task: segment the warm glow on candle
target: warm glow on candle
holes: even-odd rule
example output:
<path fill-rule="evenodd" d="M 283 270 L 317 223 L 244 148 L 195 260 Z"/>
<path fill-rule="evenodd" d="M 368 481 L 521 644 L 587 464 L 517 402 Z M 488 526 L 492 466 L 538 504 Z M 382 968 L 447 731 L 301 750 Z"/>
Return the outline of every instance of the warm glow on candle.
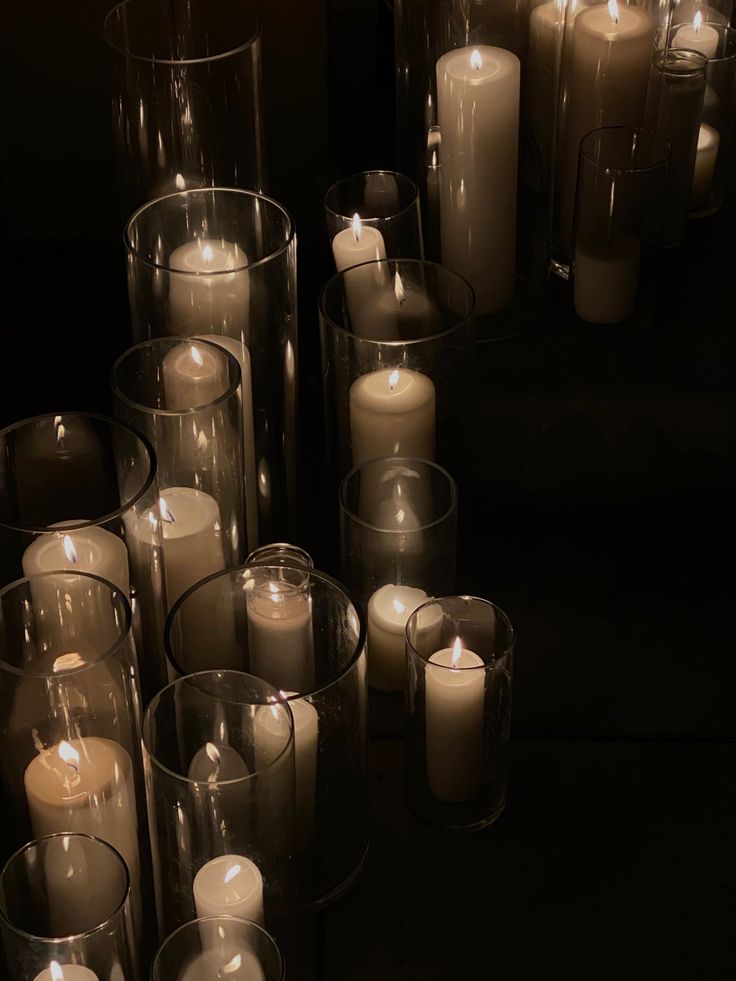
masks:
<path fill-rule="evenodd" d="M 52 981 L 64 981 L 64 975 L 63 971 L 61 967 L 57 961 L 52 961 L 50 964 L 50 973 Z"/>
<path fill-rule="evenodd" d="M 453 645 L 452 654 L 451 664 L 452 668 L 457 668 L 463 650 L 461 641 L 459 637 L 457 637 Z"/>
<path fill-rule="evenodd" d="M 406 613 L 406 606 L 397 598 L 393 598 L 392 602 L 395 612 L 399 615 Z"/>
<path fill-rule="evenodd" d="M 394 292 L 398 303 L 401 304 L 405 303 L 406 296 L 402 280 L 398 271 L 395 273 Z"/>
<path fill-rule="evenodd" d="M 360 242 L 362 231 L 362 224 L 358 213 L 354 213 L 352 224 L 352 229 L 354 237 L 356 242 Z"/>
<path fill-rule="evenodd" d="M 162 520 L 172 524 L 176 521 L 175 517 L 168 505 L 164 497 L 159 497 L 159 503 L 160 511 Z"/>
<path fill-rule="evenodd" d="M 242 964 L 242 954 L 236 954 L 230 961 L 221 968 L 222 974 L 227 975 L 239 970 Z"/>
<path fill-rule="evenodd" d="M 477 49 L 472 52 L 471 57 L 471 66 L 474 70 L 479 71 L 483 63 L 484 62 L 480 53 Z"/>
<path fill-rule="evenodd" d="M 235 864 L 226 871 L 223 882 L 228 885 L 240 872 L 241 868 L 240 864 Z"/>
<path fill-rule="evenodd" d="M 80 757 L 79 753 L 66 741 L 62 740 L 59 745 L 58 753 L 61 759 L 76 772 L 78 773 Z"/>
<path fill-rule="evenodd" d="M 398 369 L 394 369 L 389 376 L 388 381 L 389 386 L 391 390 L 397 385 L 400 377 L 400 373 Z"/>
<path fill-rule="evenodd" d="M 193 345 L 191 349 L 192 358 L 196 365 L 201 368 L 205 364 L 201 353 L 197 347 Z"/>
<path fill-rule="evenodd" d="M 63 535 L 63 549 L 66 557 L 69 562 L 76 564 L 78 560 L 78 556 L 73 541 L 69 535 Z"/>
<path fill-rule="evenodd" d="M 212 247 L 209 245 L 205 245 L 202 249 L 202 258 L 204 262 L 208 264 L 212 262 L 214 258 L 214 253 Z"/>
<path fill-rule="evenodd" d="M 693 21 L 693 27 L 696 32 L 700 32 L 702 25 L 703 19 L 701 11 L 697 11 L 694 16 Z"/>
<path fill-rule="evenodd" d="M 607 5 L 610 17 L 614 24 L 618 24 L 619 20 L 619 11 L 618 7 L 617 0 L 609 0 Z"/>

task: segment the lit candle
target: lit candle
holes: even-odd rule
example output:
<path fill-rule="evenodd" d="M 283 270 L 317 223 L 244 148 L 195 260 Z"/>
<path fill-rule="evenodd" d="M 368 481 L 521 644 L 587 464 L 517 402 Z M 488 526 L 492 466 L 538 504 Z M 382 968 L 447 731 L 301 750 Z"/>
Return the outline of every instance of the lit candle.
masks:
<path fill-rule="evenodd" d="M 66 532 L 60 531 L 40 534 L 26 549 L 22 558 L 23 575 L 29 577 L 48 572 L 64 571 L 93 574 L 111 582 L 127 596 L 130 590 L 127 549 L 124 542 L 114 534 L 99 526 L 87 526 Z M 55 523 L 50 527 L 60 529 L 81 523 L 83 519 Z"/>
<path fill-rule="evenodd" d="M 363 269 L 355 270 L 345 277 L 345 291 L 353 331 L 359 336 L 368 337 L 380 336 L 380 328 L 375 323 L 375 314 L 370 313 L 386 285 L 386 270 L 383 265 L 377 266 L 373 265 Z M 356 212 L 351 227 L 338 232 L 331 243 L 337 271 L 341 272 L 360 264 L 386 258 L 386 251 L 383 237 L 378 229 L 363 224 Z"/>
<path fill-rule="evenodd" d="M 61 964 L 56 961 L 51 961 L 49 968 L 42 970 L 34 979 L 34 981 L 99 981 L 98 976 L 90 969 L 81 965 L 73 964 Z"/>
<path fill-rule="evenodd" d="M 673 47 L 691 50 L 700 52 L 709 60 L 716 57 L 719 44 L 719 33 L 715 28 L 703 23 L 703 17 L 701 12 L 697 11 L 694 16 L 692 24 L 685 24 L 677 29 L 672 45 Z"/>
<path fill-rule="evenodd" d="M 191 961 L 177 977 L 176 981 L 216 981 L 216 979 L 227 979 L 227 981 L 264 981 L 265 975 L 258 959 L 253 952 L 236 947 L 227 942 L 228 932 L 221 926 L 215 926 L 213 931 L 204 931 L 213 924 L 201 924 L 200 933 L 207 936 L 205 946 L 213 946 L 217 945 L 217 949 L 206 950 Z"/>
<path fill-rule="evenodd" d="M 463 648 L 458 637 L 453 647 L 440 650 L 430 657 L 426 670 L 426 742 L 428 781 L 431 792 L 441 801 L 461 801 L 471 799 L 479 788 L 482 770 L 485 681 L 484 661 L 472 651 Z"/>
<path fill-rule="evenodd" d="M 638 126 L 642 124 L 654 41 L 655 21 L 652 15 L 640 7 L 617 4 L 616 0 L 608 0 L 607 4 L 599 3 L 581 10 L 575 15 L 567 90 L 569 98 L 559 175 L 561 199 L 560 230 L 564 247 L 571 250 L 579 149 L 582 137 L 598 127 L 621 125 Z"/>
<path fill-rule="evenodd" d="M 251 578 L 246 585 L 247 592 L 248 640 L 250 671 L 279 689 L 303 693 L 311 689 L 314 682 L 314 653 L 310 596 L 302 588 L 291 583 L 280 581 L 257 582 Z"/>
<path fill-rule="evenodd" d="M 583 320 L 596 324 L 610 324 L 622 322 L 630 317 L 634 310 L 638 288 L 641 253 L 640 242 L 632 235 L 618 233 L 609 240 L 598 238 L 583 238 L 576 243 L 574 258 L 574 305 L 577 315 Z"/>
<path fill-rule="evenodd" d="M 436 68 L 437 82 L 438 119 L 442 140 L 441 195 L 440 202 L 442 263 L 467 277 L 476 293 L 479 314 L 490 314 L 508 305 L 513 296 L 516 258 L 517 169 L 520 77 L 520 61 L 512 52 L 495 46 L 462 47 L 448 52 L 438 59 Z"/>
<path fill-rule="evenodd" d="M 207 742 L 193 757 L 188 770 L 188 776 L 191 780 L 210 783 L 218 783 L 237 780 L 250 776 L 250 771 L 242 757 L 234 748 L 226 744 L 220 743 Z"/>
<path fill-rule="evenodd" d="M 200 868 L 194 879 L 193 888 L 197 917 L 228 915 L 248 919 L 263 925 L 263 881 L 261 873 L 256 864 L 246 857 L 238 855 L 222 855 L 208 862 Z"/>
<path fill-rule="evenodd" d="M 305 698 L 294 697 L 299 693 L 283 690 L 282 695 L 290 699 L 289 704 L 293 716 L 296 789 L 296 816 L 297 844 L 302 849 L 308 845 L 313 835 L 314 823 L 316 772 L 319 725 L 319 717 L 316 708 Z M 257 710 L 255 725 L 256 737 L 256 759 L 264 765 L 274 759 L 284 745 L 286 720 L 284 712 L 271 706 L 263 706 Z"/>
<path fill-rule="evenodd" d="M 714 179 L 720 141 L 719 132 L 711 125 L 704 123 L 700 126 L 698 137 L 697 152 L 691 194 L 691 208 L 696 211 L 707 206 Z"/>
<path fill-rule="evenodd" d="M 386 252 L 384 240 L 380 231 L 372 226 L 363 224 L 357 212 L 353 217 L 352 226 L 341 230 L 332 240 L 332 250 L 337 270 L 340 272 L 357 265 L 374 260 L 381 260 L 386 258 Z"/>
<path fill-rule="evenodd" d="M 115 847 L 127 864 L 131 883 L 131 903 L 138 922 L 140 914 L 140 869 L 137 819 L 132 766 L 128 753 L 115 741 L 98 737 L 86 737 L 62 741 L 48 749 L 43 749 L 29 762 L 24 775 L 24 785 L 34 837 L 66 832 L 84 833 L 98 837 Z"/>
<path fill-rule="evenodd" d="M 248 258 L 238 245 L 224 240 L 202 239 L 178 247 L 170 255 L 169 315 L 172 331 L 184 335 L 217 332 L 238 336 L 247 336 L 250 296 Z"/>
<path fill-rule="evenodd" d="M 426 375 L 406 368 L 385 368 L 359 376 L 351 386 L 349 396 L 350 423 L 353 465 L 357 466 L 371 459 L 394 456 L 411 456 L 431 460 L 435 459 L 435 385 Z"/>
<path fill-rule="evenodd" d="M 367 640 L 368 680 L 372 687 L 387 691 L 400 691 L 404 689 L 406 673 L 405 632 L 406 624 L 412 613 L 428 599 L 427 594 L 421 589 L 405 586 L 387 584 L 376 590 L 370 598 L 367 608 Z M 437 642 L 442 616 L 438 609 L 436 616 Z"/>
<path fill-rule="evenodd" d="M 528 80 L 528 89 L 525 104 L 532 132 L 540 152 L 540 158 L 544 167 L 549 167 L 552 150 L 555 114 L 554 104 L 557 97 L 558 75 L 562 50 L 563 31 L 566 13 L 566 0 L 548 0 L 532 8 L 529 24 L 528 56 L 525 67 Z M 575 3 L 571 0 L 570 18 L 573 14 Z"/>

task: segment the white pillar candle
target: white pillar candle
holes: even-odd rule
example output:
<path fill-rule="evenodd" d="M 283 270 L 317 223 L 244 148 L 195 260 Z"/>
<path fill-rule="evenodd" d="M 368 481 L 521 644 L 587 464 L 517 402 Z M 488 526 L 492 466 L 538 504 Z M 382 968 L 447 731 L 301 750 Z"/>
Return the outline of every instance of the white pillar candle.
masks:
<path fill-rule="evenodd" d="M 296 790 L 296 827 L 298 848 L 302 849 L 308 845 L 313 835 L 314 823 L 316 775 L 319 722 L 318 710 L 305 698 L 294 697 L 299 693 L 284 690 L 283 695 L 290 698 L 289 705 L 293 716 Z M 257 711 L 255 725 L 256 759 L 259 764 L 265 765 L 274 758 L 283 746 L 284 738 L 284 714 L 279 707 L 275 710 L 270 706 L 263 706 Z"/>
<path fill-rule="evenodd" d="M 47 841 L 43 856 L 46 893 L 48 898 L 49 914 L 53 936 L 60 937 L 81 933 L 98 925 L 105 917 L 103 912 L 114 898 L 115 890 L 109 871 L 110 856 L 95 848 L 88 848 L 72 834 L 57 836 Z"/>
<path fill-rule="evenodd" d="M 84 737 L 61 742 L 35 756 L 25 770 L 24 785 L 34 837 L 63 832 L 77 832 L 99 837 L 117 849 L 127 864 L 131 885 L 131 903 L 138 923 L 140 914 L 140 869 L 136 804 L 131 760 L 127 752 L 115 741 L 98 737 Z"/>
<path fill-rule="evenodd" d="M 170 323 L 174 332 L 184 335 L 215 332 L 238 333 L 247 336 L 250 296 L 248 258 L 238 245 L 224 240 L 202 239 L 179 246 L 170 255 L 169 313 Z"/>
<path fill-rule="evenodd" d="M 250 770 L 240 754 L 231 746 L 220 743 L 207 742 L 193 757 L 188 769 L 188 776 L 191 780 L 210 783 L 219 783 L 241 779 L 250 776 Z"/>
<path fill-rule="evenodd" d="M 561 200 L 560 229 L 564 243 L 571 249 L 579 150 L 581 140 L 589 132 L 599 127 L 621 125 L 638 126 L 642 124 L 654 42 L 655 21 L 652 15 L 640 7 L 619 4 L 614 0 L 608 0 L 607 4 L 599 3 L 581 10 L 575 16 L 567 90 L 569 98 L 559 173 Z"/>
<path fill-rule="evenodd" d="M 677 29 L 672 43 L 673 47 L 696 51 L 701 53 L 709 60 L 716 57 L 720 39 L 718 31 L 714 28 L 704 23 L 702 13 L 698 10 L 694 16 L 692 24 L 685 24 Z"/>
<path fill-rule="evenodd" d="M 246 345 L 235 338 L 214 334 L 199 335 L 202 339 L 217 345 L 234 356 L 240 365 L 241 373 L 241 391 L 243 456 L 245 491 L 246 519 L 249 551 L 255 548 L 259 541 L 258 518 L 258 492 L 253 403 L 253 390 L 250 353 Z"/>
<path fill-rule="evenodd" d="M 224 855 L 211 860 L 201 867 L 194 878 L 193 889 L 197 917 L 225 915 L 239 917 L 263 924 L 263 881 L 261 873 L 256 864 L 246 857 L 238 855 Z"/>
<path fill-rule="evenodd" d="M 442 139 L 441 198 L 441 243 L 443 264 L 466 276 L 476 292 L 478 314 L 490 314 L 508 305 L 513 297 L 516 259 L 517 168 L 520 78 L 520 62 L 516 55 L 505 49 L 483 45 L 456 49 L 441 56 L 436 65 L 438 118 Z"/>
<path fill-rule="evenodd" d="M 80 523 L 83 519 L 60 522 L 52 526 L 60 531 L 40 534 L 26 549 L 22 558 L 23 576 L 28 577 L 48 572 L 64 571 L 93 574 L 109 581 L 128 597 L 130 589 L 127 549 L 124 542 L 117 536 L 103 528 L 92 525 L 64 532 L 63 528 Z"/>
<path fill-rule="evenodd" d="M 162 365 L 162 374 L 167 410 L 185 410 L 207 405 L 223 395 L 228 385 L 226 363 L 223 357 L 206 345 L 199 345 L 183 342 L 170 349 L 164 357 Z"/>
<path fill-rule="evenodd" d="M 711 125 L 703 123 L 699 130 L 696 159 L 691 194 L 691 206 L 694 211 L 706 206 L 712 187 L 718 155 L 720 140 L 719 132 Z"/>
<path fill-rule="evenodd" d="M 529 23 L 528 54 L 525 67 L 528 85 L 525 103 L 528 118 L 544 165 L 549 166 L 554 128 L 558 72 L 561 56 L 566 7 L 564 0 L 549 0 L 532 8 Z"/>
<path fill-rule="evenodd" d="M 345 277 L 345 288 L 352 329 L 359 337 L 381 337 L 381 326 L 376 324 L 375 303 L 387 284 L 387 269 L 382 265 L 356 270 Z M 351 227 L 337 233 L 332 242 L 332 249 L 337 271 L 341 272 L 363 263 L 386 259 L 385 243 L 380 231 L 372 226 L 364 226 L 356 213 Z"/>
<path fill-rule="evenodd" d="M 42 970 L 34 979 L 34 981 L 99 981 L 98 976 L 90 969 L 84 966 L 75 964 L 61 964 L 56 961 L 51 961 L 49 968 Z"/>
<path fill-rule="evenodd" d="M 405 628 L 410 615 L 428 599 L 427 594 L 421 589 L 401 585 L 387 584 L 375 591 L 370 598 L 367 607 L 367 640 L 368 678 L 370 686 L 386 691 L 401 691 L 405 688 L 406 672 Z M 438 610 L 438 628 L 441 621 L 441 614 Z"/>
<path fill-rule="evenodd" d="M 215 981 L 222 978 L 228 981 L 264 981 L 265 975 L 258 959 L 253 952 L 230 945 L 225 940 L 222 945 L 218 943 L 218 950 L 207 950 L 193 959 L 178 976 L 176 981 Z M 202 924 L 199 932 L 204 933 L 203 928 L 212 924 Z M 217 942 L 215 936 L 212 942 Z"/>
<path fill-rule="evenodd" d="M 484 661 L 472 651 L 462 648 L 458 639 L 453 648 L 445 648 L 432 655 L 426 668 L 426 742 L 428 783 L 433 796 L 444 801 L 461 801 L 471 799 L 479 788 L 482 770 L 485 681 Z"/>
<path fill-rule="evenodd" d="M 247 593 L 248 637 L 250 672 L 267 681 L 278 689 L 303 693 L 310 690 L 314 682 L 314 650 L 312 626 L 311 599 L 304 590 L 290 583 L 280 581 L 256 582 L 251 579 Z"/>
<path fill-rule="evenodd" d="M 191 586 L 208 576 L 225 568 L 220 511 L 217 502 L 207 493 L 188 487 L 173 487 L 161 490 L 160 501 L 161 523 L 163 538 L 164 561 L 169 608 Z"/>
<path fill-rule="evenodd" d="M 640 243 L 635 237 L 627 234 L 617 234 L 610 241 L 584 238 L 576 243 L 574 259 L 574 305 L 577 315 L 582 319 L 595 324 L 613 324 L 626 320 L 634 311 L 638 289 L 641 253 Z"/>
<path fill-rule="evenodd" d="M 435 438 L 435 385 L 426 375 L 410 369 L 397 367 L 381 369 L 359 376 L 351 386 L 349 396 L 350 423 L 353 465 L 357 466 L 371 459 L 393 456 L 412 456 L 434 461 L 436 453 Z"/>

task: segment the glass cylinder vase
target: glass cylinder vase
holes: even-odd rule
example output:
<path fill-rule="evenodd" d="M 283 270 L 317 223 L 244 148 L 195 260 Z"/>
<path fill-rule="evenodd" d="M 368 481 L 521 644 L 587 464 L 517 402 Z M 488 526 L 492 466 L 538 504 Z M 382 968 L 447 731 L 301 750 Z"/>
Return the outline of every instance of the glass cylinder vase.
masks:
<path fill-rule="evenodd" d="M 576 213 L 573 294 L 575 311 L 581 319 L 594 324 L 613 324 L 636 318 L 647 319 L 653 312 L 659 275 L 658 262 L 663 242 L 666 210 L 670 192 L 668 180 L 671 148 L 666 139 L 655 131 L 626 127 L 611 127 L 592 131 L 581 142 Z"/>
<path fill-rule="evenodd" d="M 143 934 L 149 867 L 140 750 L 140 699 L 137 662 L 131 629 L 131 609 L 126 595 L 114 584 L 89 574 L 52 571 L 21 580 L 0 591 L 0 703 L 3 707 L 2 730 L 4 752 L 0 761 L 0 773 L 7 809 L 5 828 L 16 843 L 49 834 L 75 832 L 94 835 L 109 842 L 125 860 L 130 875 L 131 905 L 137 939 Z"/>
<path fill-rule="evenodd" d="M 280 934 L 287 930 L 294 903 L 294 732 L 291 711 L 276 689 L 256 677 L 233 671 L 207 671 L 181 677 L 161 691 L 149 705 L 144 716 L 142 737 L 159 930 L 162 937 L 196 916 L 232 915 L 253 920 Z"/>
<path fill-rule="evenodd" d="M 207 981 L 218 978 L 231 978 L 238 981 L 285 981 L 285 964 L 278 946 L 271 936 L 258 924 L 244 919 L 228 916 L 211 916 L 197 919 L 185 924 L 170 935 L 160 947 L 152 968 L 151 981 Z"/>
<path fill-rule="evenodd" d="M 490 601 L 468 596 L 450 596 L 428 601 L 411 615 L 405 628 L 408 669 L 406 787 L 409 806 L 423 822 L 451 831 L 474 831 L 495 822 L 506 804 L 510 726 L 514 632 L 507 615 Z"/>
<path fill-rule="evenodd" d="M 145 433 L 155 449 L 158 463 L 162 544 L 168 607 L 195 582 L 242 561 L 246 544 L 245 495 L 256 506 L 255 473 L 251 483 L 244 484 L 243 457 L 254 457 L 252 444 L 244 451 L 241 431 L 243 418 L 240 388 L 240 367 L 235 357 L 222 348 L 204 341 L 173 338 L 155 338 L 127 350 L 112 368 L 112 387 L 116 416 Z"/>
<path fill-rule="evenodd" d="M 226 0 L 174 0 L 170 3 L 152 5 L 142 0 L 126 0 L 107 13 L 103 33 L 112 53 L 112 115 L 122 202 L 128 214 L 148 200 L 188 188 L 219 185 L 265 190 L 265 176 L 260 23 L 251 3 L 233 5 Z"/>
<path fill-rule="evenodd" d="M 295 720 L 297 797 L 297 846 L 300 860 L 299 881 L 301 905 L 312 909 L 335 899 L 352 883 L 362 866 L 368 846 L 366 769 L 365 628 L 364 619 L 343 587 L 325 574 L 298 565 L 247 566 L 211 577 L 185 594 L 172 609 L 167 622 L 166 645 L 171 665 L 180 675 L 208 667 L 246 670 L 278 688 L 287 699 Z M 186 611 L 191 604 L 210 610 L 213 628 L 207 649 L 201 647 L 187 627 Z"/>
<path fill-rule="evenodd" d="M 130 907 L 130 884 L 128 870 L 122 856 L 106 842 L 86 834 L 66 833 L 42 837 L 27 844 L 11 857 L 0 873 L 0 929 L 7 967 L 12 981 L 105 981 L 109 979 L 140 981 L 139 954 Z"/>
<path fill-rule="evenodd" d="M 158 524 L 151 525 L 145 543 L 138 532 L 151 513 L 158 514 L 158 489 L 155 452 L 146 438 L 122 422 L 92 414 L 64 413 L 39 416 L 19 422 L 0 432 L 0 523 L 2 583 L 55 570 L 94 574 L 112 582 L 131 599 L 143 690 L 152 695 L 166 679 L 162 645 L 164 606 Z"/>
<path fill-rule="evenodd" d="M 390 456 L 414 456 L 452 466 L 462 458 L 462 441 L 472 409 L 466 402 L 472 387 L 467 382 L 470 370 L 469 355 L 474 337 L 474 294 L 469 282 L 445 267 L 417 260 L 383 260 L 344 270 L 323 287 L 319 300 L 325 410 L 329 454 L 339 478 L 369 459 Z"/>
<path fill-rule="evenodd" d="M 340 486 L 340 526 L 342 578 L 367 610 L 367 657 L 368 681 L 371 686 L 385 692 L 403 692 L 406 680 L 405 629 L 409 616 L 431 596 L 446 595 L 455 588 L 457 517 L 458 492 L 454 479 L 437 464 L 415 458 L 387 458 L 366 462 L 346 476 Z"/>
<path fill-rule="evenodd" d="M 227 188 L 213 188 L 170 195 L 150 202 L 133 215 L 126 228 L 129 294 L 134 335 L 138 341 L 161 336 L 195 337 L 221 346 L 234 355 L 240 364 L 246 482 L 252 484 L 255 471 L 257 529 L 249 518 L 249 547 L 291 535 L 295 511 L 297 380 L 296 285 L 296 238 L 292 219 L 279 203 L 256 193 Z"/>

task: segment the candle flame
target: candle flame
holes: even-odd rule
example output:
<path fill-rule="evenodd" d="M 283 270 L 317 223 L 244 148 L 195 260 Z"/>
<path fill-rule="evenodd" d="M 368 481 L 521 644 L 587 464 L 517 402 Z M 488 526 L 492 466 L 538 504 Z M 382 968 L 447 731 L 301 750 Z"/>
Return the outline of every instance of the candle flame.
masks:
<path fill-rule="evenodd" d="M 214 251 L 210 245 L 205 245 L 202 249 L 202 258 L 204 262 L 208 264 L 212 262 L 214 258 Z"/>
<path fill-rule="evenodd" d="M 52 981 L 64 981 L 64 974 L 62 969 L 60 965 L 57 961 L 51 961 L 50 966 L 50 973 Z"/>
<path fill-rule="evenodd" d="M 57 445 L 61 446 L 65 437 L 65 428 L 63 424 L 60 420 L 57 426 Z"/>
<path fill-rule="evenodd" d="M 66 740 L 62 740 L 59 745 L 58 751 L 59 757 L 77 773 L 79 769 L 80 755 L 76 749 L 69 743 Z"/>
<path fill-rule="evenodd" d="M 405 302 L 406 296 L 402 280 L 398 271 L 395 273 L 394 290 L 397 302 L 401 305 Z"/>
<path fill-rule="evenodd" d="M 241 871 L 241 864 L 234 864 L 226 872 L 223 880 L 225 884 L 229 884 Z"/>
<path fill-rule="evenodd" d="M 181 173 L 177 173 L 174 181 L 176 189 L 180 191 L 184 190 L 186 186 L 186 183 L 182 174 Z"/>
<path fill-rule="evenodd" d="M 216 765 L 219 765 L 221 761 L 221 755 L 216 745 L 207 741 L 205 749 L 206 754 L 211 761 Z"/>
<path fill-rule="evenodd" d="M 697 11 L 694 16 L 693 21 L 693 27 L 696 33 L 701 31 L 703 19 L 701 11 Z"/>
<path fill-rule="evenodd" d="M 619 10 L 617 0 L 608 0 L 607 5 L 610 17 L 615 24 L 619 24 Z"/>
<path fill-rule="evenodd" d="M 172 524 L 176 521 L 175 517 L 164 497 L 162 495 L 159 499 L 159 506 L 162 520 Z"/>
<path fill-rule="evenodd" d="M 78 556 L 72 538 L 67 535 L 63 535 L 63 549 L 66 557 L 69 562 L 76 564 L 78 560 Z"/>
<path fill-rule="evenodd" d="M 392 602 L 395 612 L 399 615 L 406 613 L 406 606 L 397 598 L 393 598 Z"/>
<path fill-rule="evenodd" d="M 202 368 L 204 364 L 204 360 L 201 353 L 198 348 L 194 345 L 192 345 L 191 350 L 192 359 L 198 367 Z"/>
<path fill-rule="evenodd" d="M 482 66 L 483 62 L 482 56 L 479 51 L 476 49 L 472 51 L 470 62 L 471 62 L 471 66 L 474 70 L 479 71 Z"/>
<path fill-rule="evenodd" d="M 390 374 L 388 380 L 389 387 L 392 389 L 397 385 L 400 378 L 400 373 L 398 369 L 394 369 Z"/>
<path fill-rule="evenodd" d="M 457 668 L 459 662 L 463 651 L 461 640 L 457 637 L 453 645 L 451 663 L 452 668 Z"/>
<path fill-rule="evenodd" d="M 226 964 L 221 969 L 222 974 L 229 974 L 239 970 L 242 963 L 242 955 L 238 953 Z"/>
<path fill-rule="evenodd" d="M 61 655 L 54 660 L 52 669 L 54 673 L 58 673 L 76 669 L 85 665 L 85 660 L 78 652 L 68 652 Z"/>
<path fill-rule="evenodd" d="M 356 242 L 360 242 L 362 231 L 362 225 L 361 220 L 358 213 L 354 213 L 352 224 L 352 229 L 354 237 Z"/>

